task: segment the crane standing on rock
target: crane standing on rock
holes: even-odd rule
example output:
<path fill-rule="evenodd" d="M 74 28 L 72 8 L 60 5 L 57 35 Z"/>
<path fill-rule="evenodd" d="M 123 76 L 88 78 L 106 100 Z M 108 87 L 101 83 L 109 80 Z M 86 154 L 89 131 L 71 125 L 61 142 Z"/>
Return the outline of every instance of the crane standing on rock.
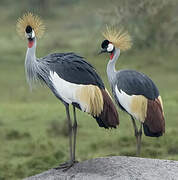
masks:
<path fill-rule="evenodd" d="M 17 25 L 17 30 L 20 35 L 24 37 L 24 34 L 28 40 L 28 47 L 26 55 L 25 63 L 25 67 L 28 84 L 32 87 L 34 83 L 38 83 L 43 82 L 48 86 L 57 98 L 61 100 L 65 107 L 66 111 L 69 133 L 70 158 L 69 162 L 60 165 L 58 168 L 63 168 L 68 169 L 76 162 L 75 157 L 76 134 L 77 132 L 76 107 L 84 112 L 88 113 L 94 117 L 100 127 L 109 128 L 115 128 L 119 123 L 118 114 L 116 109 L 101 79 L 94 68 L 87 62 L 81 57 L 73 53 L 58 53 L 50 54 L 45 57 L 41 58 L 36 58 L 35 52 L 36 50 L 36 38 L 42 36 L 44 31 L 44 27 L 39 17 L 34 15 L 30 13 L 28 13 L 18 20 Z M 72 126 L 69 109 L 70 103 L 73 107 L 74 123 Z"/>
<path fill-rule="evenodd" d="M 110 54 L 110 59 L 107 66 L 107 71 L 108 79 L 112 88 L 112 92 L 116 102 L 121 109 L 128 113 L 131 117 L 135 132 L 137 143 L 137 155 L 141 154 L 140 153 L 141 145 L 142 127 L 143 125 L 144 132 L 146 136 L 155 137 L 163 136 L 162 135 L 165 131 L 165 122 L 164 117 L 162 100 L 158 90 L 156 86 L 150 78 L 144 74 L 133 70 L 125 70 L 115 71 L 115 64 L 120 54 L 120 51 L 126 50 L 130 48 L 132 44 L 131 38 L 127 32 L 123 32 L 123 30 L 117 30 L 117 27 L 112 26 L 108 27 L 107 25 L 106 31 L 102 34 L 106 38 L 101 45 L 102 49 L 100 53 L 105 53 L 105 52 Z M 138 130 L 135 120 L 136 119 L 140 121 L 140 129 Z"/>

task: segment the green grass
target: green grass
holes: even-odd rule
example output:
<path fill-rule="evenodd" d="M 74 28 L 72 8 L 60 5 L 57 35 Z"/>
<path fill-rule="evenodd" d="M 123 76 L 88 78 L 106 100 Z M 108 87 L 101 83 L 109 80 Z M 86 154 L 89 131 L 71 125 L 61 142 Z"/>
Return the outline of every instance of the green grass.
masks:
<path fill-rule="evenodd" d="M 68 159 L 68 141 L 65 110 L 61 102 L 55 98 L 48 88 L 40 87 L 31 92 L 29 89 L 25 79 L 24 68 L 24 61 L 26 49 L 26 42 L 18 38 L 15 31 L 15 19 L 18 17 L 10 14 L 6 18 L 1 16 L 0 21 L 3 25 L 0 30 L 1 37 L 0 40 L 1 48 L 0 53 L 1 57 L 0 62 L 0 180 L 11 179 L 20 179 L 43 171 L 57 166 L 60 163 Z M 172 49 L 163 50 L 157 49 L 138 50 L 134 45 L 132 50 L 122 54 L 117 65 L 117 69 L 134 69 L 145 73 L 151 77 L 158 86 L 163 99 L 166 121 L 166 133 L 163 137 L 157 138 L 151 138 L 143 136 L 141 157 L 168 159 L 178 160 L 178 133 L 177 129 L 178 123 L 178 87 L 177 78 L 178 56 L 176 50 Z M 96 14 L 96 9 L 102 8 L 96 2 L 94 10 L 92 4 L 88 5 L 91 11 L 86 11 L 86 5 L 83 1 L 80 6 L 76 5 L 63 7 L 53 18 L 44 18 L 47 28 L 45 36 L 38 43 L 37 56 L 40 57 L 52 52 L 63 52 L 74 51 L 87 58 L 88 61 L 95 66 L 97 70 L 102 77 L 108 89 L 110 90 L 105 71 L 108 60 L 108 55 L 97 56 L 102 38 L 100 33 L 101 29 L 101 20 Z M 92 117 L 77 110 L 77 115 L 79 127 L 77 138 L 77 159 L 80 161 L 92 158 L 116 155 L 136 156 L 136 143 L 131 121 L 128 115 L 119 110 L 120 118 L 120 125 L 119 129 L 107 130 L 100 128 Z M 71 18 L 67 20 L 65 19 L 66 15 Z M 2 13 L 7 14 L 4 10 Z"/>

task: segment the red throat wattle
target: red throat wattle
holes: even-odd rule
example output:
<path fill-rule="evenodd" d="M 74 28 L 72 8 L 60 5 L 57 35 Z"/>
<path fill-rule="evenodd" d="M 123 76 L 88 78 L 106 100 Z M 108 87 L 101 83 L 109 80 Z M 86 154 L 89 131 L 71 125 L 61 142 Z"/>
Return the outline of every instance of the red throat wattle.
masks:
<path fill-rule="evenodd" d="M 33 39 L 32 41 L 28 41 L 28 46 L 30 49 L 33 45 L 34 43 Z"/>
<path fill-rule="evenodd" d="M 113 51 L 110 56 L 110 60 L 112 60 L 114 55 Z"/>

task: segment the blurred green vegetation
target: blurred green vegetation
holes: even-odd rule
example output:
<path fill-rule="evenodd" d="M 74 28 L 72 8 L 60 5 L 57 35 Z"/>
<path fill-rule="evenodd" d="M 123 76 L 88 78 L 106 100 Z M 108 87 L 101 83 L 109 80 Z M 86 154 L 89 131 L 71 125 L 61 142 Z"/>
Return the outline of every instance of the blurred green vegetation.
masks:
<path fill-rule="evenodd" d="M 124 27 L 131 33 L 138 48 L 153 48 L 157 47 L 166 48 L 178 44 L 178 22 L 177 18 L 178 14 L 178 1 L 176 0 L 131 0 L 133 1 L 127 0 L 118 0 L 120 1 L 115 1 L 111 4 L 112 10 L 111 9 L 104 11 L 101 10 L 101 14 L 106 16 L 106 24 L 109 21 L 120 26 Z"/>
<path fill-rule="evenodd" d="M 141 157 L 145 157 L 178 160 L 178 113 L 177 109 L 178 105 L 178 74 L 177 33 L 178 26 L 176 18 L 178 14 L 176 1 L 172 0 L 167 1 L 161 0 L 157 3 L 146 0 L 142 1 L 116 0 L 107 1 L 105 0 L 91 1 L 73 0 L 69 1 L 63 0 L 55 1 L 40 0 L 24 1 L 0 0 L 0 21 L 1 25 L 0 30 L 0 53 L 1 57 L 0 62 L 0 180 L 11 179 L 20 179 L 43 171 L 57 166 L 60 163 L 68 159 L 68 139 L 65 115 L 63 106 L 46 87 L 40 87 L 31 92 L 30 91 L 25 79 L 24 66 L 24 62 L 27 45 L 26 41 L 22 40 L 17 36 L 15 27 L 17 18 L 25 12 L 30 11 L 36 13 L 42 17 L 46 26 L 46 32 L 43 38 L 38 41 L 37 53 L 37 57 L 41 57 L 53 52 L 68 52 L 73 51 L 85 57 L 90 63 L 94 65 L 104 81 L 109 90 L 105 69 L 108 61 L 108 55 L 96 56 L 100 49 L 100 45 L 103 39 L 101 32 L 106 23 L 116 23 L 125 27 L 129 31 L 133 38 L 134 42 L 133 47 L 130 51 L 122 53 L 117 65 L 117 69 L 134 69 L 145 73 L 151 77 L 158 86 L 164 102 L 164 106 L 166 121 L 166 133 L 163 137 L 157 138 L 151 138 L 143 136 Z M 77 159 L 80 161 L 97 157 L 117 155 L 135 156 L 136 148 L 135 139 L 131 121 L 127 115 L 119 110 L 120 118 L 120 127 L 115 130 L 107 130 L 99 128 L 94 119 L 86 114 L 79 111 L 77 113 L 79 128 L 77 139 Z"/>

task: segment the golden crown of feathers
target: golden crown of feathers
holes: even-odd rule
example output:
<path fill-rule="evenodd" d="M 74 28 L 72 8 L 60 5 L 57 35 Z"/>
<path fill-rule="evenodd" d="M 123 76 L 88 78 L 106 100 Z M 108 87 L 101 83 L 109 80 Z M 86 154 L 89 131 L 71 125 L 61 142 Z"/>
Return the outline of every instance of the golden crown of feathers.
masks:
<path fill-rule="evenodd" d="M 118 48 L 122 51 L 125 51 L 131 48 L 132 44 L 132 40 L 130 36 L 126 30 L 125 32 L 123 28 L 122 28 L 119 30 L 117 26 L 106 26 L 106 28 L 104 32 L 102 33 L 105 38 L 112 43 L 113 43 L 114 46 Z"/>
<path fill-rule="evenodd" d="M 37 16 L 32 14 L 32 13 L 29 12 L 25 14 L 21 17 L 23 18 L 19 18 L 17 22 L 16 28 L 18 33 L 20 37 L 24 38 L 25 32 L 27 26 L 31 26 L 35 33 L 36 37 L 40 38 L 40 36 L 41 38 L 44 32 L 45 28 L 45 27 L 41 19 Z"/>

